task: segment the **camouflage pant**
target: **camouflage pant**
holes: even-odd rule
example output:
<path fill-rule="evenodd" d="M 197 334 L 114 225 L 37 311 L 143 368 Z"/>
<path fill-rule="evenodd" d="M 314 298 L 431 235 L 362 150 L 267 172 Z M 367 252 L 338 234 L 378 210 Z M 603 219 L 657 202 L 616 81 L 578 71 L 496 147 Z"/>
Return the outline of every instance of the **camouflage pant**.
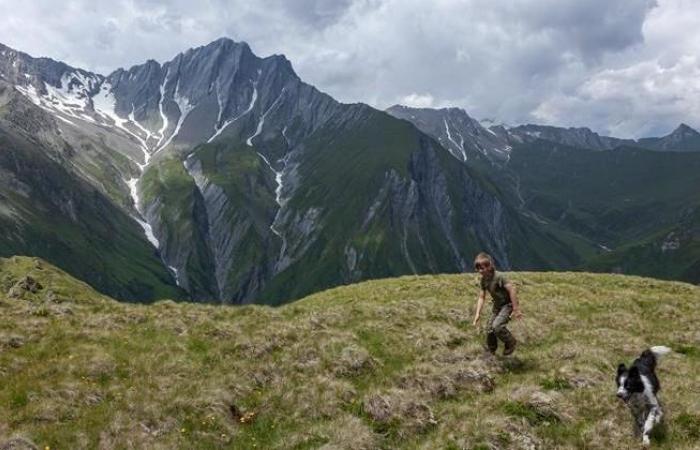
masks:
<path fill-rule="evenodd" d="M 512 310 L 512 305 L 508 304 L 498 309 L 493 309 L 491 317 L 489 319 L 486 330 L 486 345 L 489 351 L 494 352 L 497 350 L 499 339 L 508 347 L 516 341 L 506 326 L 509 321 Z"/>

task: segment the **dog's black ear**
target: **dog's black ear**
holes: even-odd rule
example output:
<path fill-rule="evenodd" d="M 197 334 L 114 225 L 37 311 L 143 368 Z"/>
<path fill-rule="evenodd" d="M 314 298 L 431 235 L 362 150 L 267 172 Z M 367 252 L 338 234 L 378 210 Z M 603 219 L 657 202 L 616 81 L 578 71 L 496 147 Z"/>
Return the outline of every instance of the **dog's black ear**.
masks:
<path fill-rule="evenodd" d="M 620 363 L 617 370 L 617 374 L 618 376 L 622 374 L 627 370 L 625 365 L 624 363 Z"/>

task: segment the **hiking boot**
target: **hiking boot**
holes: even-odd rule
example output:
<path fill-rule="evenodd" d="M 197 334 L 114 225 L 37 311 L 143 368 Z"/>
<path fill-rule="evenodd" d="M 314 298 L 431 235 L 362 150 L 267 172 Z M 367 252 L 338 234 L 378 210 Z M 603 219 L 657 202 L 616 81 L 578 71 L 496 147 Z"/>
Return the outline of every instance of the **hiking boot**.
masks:
<path fill-rule="evenodd" d="M 495 354 L 498 346 L 498 340 L 495 334 L 493 333 L 488 333 L 486 337 L 486 342 L 484 346 L 485 351 L 486 351 L 491 354 Z"/>
<path fill-rule="evenodd" d="M 517 342 L 515 338 L 512 338 L 505 343 L 503 354 L 505 356 L 511 355 L 515 350 Z"/>

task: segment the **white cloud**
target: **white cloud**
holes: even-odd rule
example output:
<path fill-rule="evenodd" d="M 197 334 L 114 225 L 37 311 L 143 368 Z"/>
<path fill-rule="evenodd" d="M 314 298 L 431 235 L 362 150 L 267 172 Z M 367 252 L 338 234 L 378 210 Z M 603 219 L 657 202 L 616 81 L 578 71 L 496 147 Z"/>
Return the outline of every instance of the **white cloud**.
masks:
<path fill-rule="evenodd" d="M 572 90 L 555 92 L 543 99 L 532 114 L 535 119 L 548 123 L 568 126 L 585 124 L 601 132 L 620 137 L 640 137 L 666 134 L 683 122 L 695 127 L 700 127 L 700 59 L 696 56 L 700 43 L 700 3 L 681 0 L 660 0 L 658 6 L 649 12 L 642 30 L 644 40 L 642 45 L 632 47 L 608 60 L 596 70 L 588 72 Z"/>
<path fill-rule="evenodd" d="M 434 106 L 434 99 L 432 95 L 428 94 L 422 94 L 412 93 L 411 95 L 405 96 L 400 99 L 399 103 L 405 106 L 420 108 L 429 108 Z"/>
<path fill-rule="evenodd" d="M 533 115 L 545 123 L 564 122 L 563 125 L 587 124 L 611 135 L 622 137 L 635 137 L 666 134 L 682 122 L 699 124 L 700 114 L 700 66 L 697 56 L 682 56 L 671 66 L 662 65 L 658 60 L 644 61 L 624 68 L 603 70 L 593 75 L 580 86 L 573 95 L 566 96 L 560 95 L 549 98 L 538 106 Z"/>

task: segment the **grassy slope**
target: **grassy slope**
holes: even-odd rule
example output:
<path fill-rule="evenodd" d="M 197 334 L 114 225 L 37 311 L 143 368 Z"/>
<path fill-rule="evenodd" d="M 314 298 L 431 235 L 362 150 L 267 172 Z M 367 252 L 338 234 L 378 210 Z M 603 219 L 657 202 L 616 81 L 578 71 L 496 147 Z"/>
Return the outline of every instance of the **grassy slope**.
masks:
<path fill-rule="evenodd" d="M 0 260 L 0 421 L 0 444 L 12 436 L 23 436 L 43 448 L 316 448 L 328 444 L 330 448 L 524 448 L 635 448 L 629 414 L 615 398 L 613 377 L 618 361 L 630 362 L 646 345 L 667 344 L 677 350 L 661 362 L 658 371 L 664 388 L 660 396 L 666 408 L 667 431 L 654 445 L 661 449 L 697 449 L 700 425 L 698 382 L 691 375 L 700 370 L 696 303 L 700 288 L 686 284 L 631 277 L 577 273 L 512 273 L 527 317 L 511 327 L 522 343 L 515 358 L 484 360 L 480 348 L 482 337 L 469 323 L 478 282 L 474 275 L 443 275 L 386 279 L 333 289 L 277 309 L 262 306 L 230 307 L 162 302 L 150 306 L 122 304 L 103 297 L 47 264 L 26 258 Z M 11 284 L 28 273 L 45 285 L 43 290 L 20 299 L 4 296 Z M 231 412 L 234 404 L 244 419 Z"/>

